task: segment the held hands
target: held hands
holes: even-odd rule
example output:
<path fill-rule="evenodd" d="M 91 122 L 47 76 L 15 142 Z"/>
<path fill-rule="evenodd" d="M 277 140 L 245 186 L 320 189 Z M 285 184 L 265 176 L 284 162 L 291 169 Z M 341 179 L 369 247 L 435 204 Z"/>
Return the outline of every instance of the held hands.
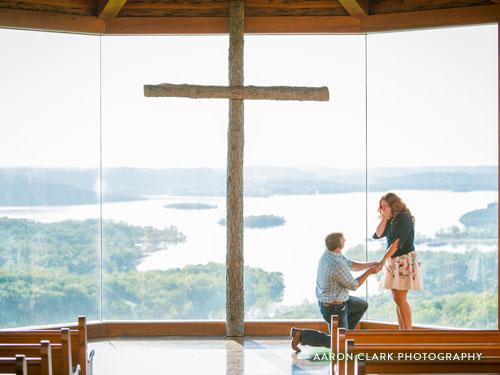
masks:
<path fill-rule="evenodd" d="M 385 262 L 381 261 L 379 262 L 372 262 L 371 265 L 368 270 L 370 271 L 370 274 L 375 274 L 381 271 L 383 267 L 384 263 Z"/>
<path fill-rule="evenodd" d="M 377 273 L 381 271 L 384 265 L 385 261 L 383 260 L 381 260 L 381 261 L 377 263 L 376 270 L 378 271 L 376 271 Z"/>

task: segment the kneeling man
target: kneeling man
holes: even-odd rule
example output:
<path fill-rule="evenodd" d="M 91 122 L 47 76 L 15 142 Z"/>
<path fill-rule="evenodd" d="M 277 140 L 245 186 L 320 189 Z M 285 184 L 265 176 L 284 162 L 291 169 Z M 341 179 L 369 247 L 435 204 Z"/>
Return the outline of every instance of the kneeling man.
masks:
<path fill-rule="evenodd" d="M 319 261 L 316 286 L 316 294 L 321 314 L 328 324 L 329 332 L 331 329 L 330 324 L 332 315 L 339 315 L 339 327 L 354 329 L 368 308 L 368 303 L 363 299 L 349 295 L 349 290 L 357 290 L 365 281 L 369 275 L 375 274 L 383 268 L 376 262 L 361 263 L 352 261 L 344 256 L 341 252 L 346 242 L 342 233 L 337 232 L 328 235 L 325 239 L 326 249 Z M 296 352 L 300 352 L 298 344 L 314 346 L 330 347 L 330 335 L 316 330 L 292 328 L 291 333 L 292 340 L 291 345 Z M 366 269 L 367 270 L 355 280 L 350 271 L 358 271 Z"/>

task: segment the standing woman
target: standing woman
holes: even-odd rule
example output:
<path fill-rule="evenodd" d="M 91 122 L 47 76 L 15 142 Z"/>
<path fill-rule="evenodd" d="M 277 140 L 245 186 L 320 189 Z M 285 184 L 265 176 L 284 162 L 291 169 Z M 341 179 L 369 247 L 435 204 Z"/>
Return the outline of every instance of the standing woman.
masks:
<path fill-rule="evenodd" d="M 408 290 L 423 290 L 423 284 L 422 272 L 420 266 L 420 262 L 415 251 L 414 242 L 415 233 L 414 228 L 415 220 L 410 211 L 400 197 L 393 193 L 388 193 L 380 198 L 378 210 L 381 219 L 373 236 L 375 240 L 383 237 L 387 237 L 387 249 L 385 254 L 379 263 L 379 267 L 384 267 L 383 286 L 386 289 L 391 289 L 393 299 L 396 305 L 397 316 L 400 330 L 408 330 L 412 328 L 411 308 L 407 301 L 407 296 Z"/>

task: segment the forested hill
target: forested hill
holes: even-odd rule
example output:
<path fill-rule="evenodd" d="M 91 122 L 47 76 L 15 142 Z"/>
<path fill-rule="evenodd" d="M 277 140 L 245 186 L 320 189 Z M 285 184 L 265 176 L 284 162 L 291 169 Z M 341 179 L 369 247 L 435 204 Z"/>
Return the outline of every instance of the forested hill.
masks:
<path fill-rule="evenodd" d="M 99 202 L 100 198 L 98 194 L 98 175 L 97 171 L 87 171 L 71 170 L 61 171 L 30 169 L 0 169 L 0 206 L 43 206 L 89 204 L 95 204 Z M 108 202 L 133 200 L 141 198 L 130 194 L 117 194 L 111 193 L 104 196 Z"/>
<path fill-rule="evenodd" d="M 52 169 L 30 168 L 0 168 L 0 206 L 25 206 L 90 204 L 99 202 L 99 169 Z M 151 195 L 218 196 L 225 196 L 225 169 L 198 168 L 184 169 L 176 168 L 168 169 L 110 168 L 103 171 L 104 202 L 136 200 Z M 326 168 L 249 167 L 245 169 L 245 195 L 250 196 L 265 196 L 295 194 L 329 194 L 365 191 L 365 182 L 366 178 L 364 170 L 345 170 Z M 368 191 L 383 191 L 403 189 L 467 191 L 482 190 L 498 190 L 497 166 L 480 166 L 476 167 L 395 168 L 377 168 L 369 170 L 368 181 Z"/>

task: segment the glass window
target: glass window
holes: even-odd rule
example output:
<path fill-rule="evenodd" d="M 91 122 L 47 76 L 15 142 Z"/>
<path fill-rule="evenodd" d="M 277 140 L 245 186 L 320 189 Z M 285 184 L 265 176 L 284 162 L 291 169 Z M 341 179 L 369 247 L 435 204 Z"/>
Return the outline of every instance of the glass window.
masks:
<path fill-rule="evenodd" d="M 66 322 L 74 322 L 78 315 L 86 315 L 90 320 L 99 318 L 100 269 L 99 164 L 99 43 L 98 37 L 14 30 L 0 30 L 0 47 L 3 52 L 0 67 L 0 100 L 2 107 L 0 114 L 1 133 L 0 140 L 0 311 L 0 326 L 9 327 Z"/>
<path fill-rule="evenodd" d="M 226 158 L 227 100 L 196 100 L 180 98 L 145 98 L 142 85 L 164 83 L 227 84 L 227 37 L 166 37 L 160 36 L 130 37 L 102 37 L 103 83 L 102 87 L 103 109 L 103 237 L 104 281 L 103 315 L 105 319 L 225 319 L 225 264 L 226 244 L 225 229 L 218 221 L 225 216 L 225 176 Z"/>
<path fill-rule="evenodd" d="M 74 321 L 79 314 L 91 319 L 225 319 L 226 236 L 225 209 L 228 100 L 143 97 L 143 84 L 176 83 L 227 85 L 228 36 L 92 36 L 0 29 L 0 48 L 7 51 L 0 65 L 0 124 L 0 280 L 0 327 L 11 327 Z M 321 319 L 315 296 L 317 265 L 325 249 L 324 237 L 339 230 L 347 238 L 343 253 L 354 261 L 379 261 L 386 248 L 386 239 L 371 239 L 378 222 L 377 206 L 381 195 L 391 190 L 401 197 L 415 217 L 415 247 L 423 269 L 424 290 L 408 294 L 415 324 L 473 328 L 497 328 L 498 252 L 498 31 L 495 25 L 356 35 L 245 35 L 245 84 L 268 86 L 328 86 L 330 102 L 245 101 L 245 319 Z M 352 294 L 368 299 L 370 307 L 364 318 L 396 322 L 396 309 L 390 293 L 380 287 L 381 272 Z"/>
<path fill-rule="evenodd" d="M 246 319 L 269 318 L 286 319 L 309 318 L 321 318 L 315 295 L 317 264 L 325 249 L 324 237 L 331 232 L 342 231 L 346 239 L 345 254 L 356 260 L 365 261 L 365 121 L 364 36 L 246 36 L 246 84 L 273 86 L 328 86 L 331 98 L 329 102 L 300 102 L 252 101 L 246 102 L 245 197 L 245 261 L 248 266 L 258 267 L 271 275 L 262 279 L 262 287 L 254 290 L 248 281 L 246 287 L 246 300 L 259 301 L 254 307 L 246 307 Z M 366 290 L 362 286 L 356 293 L 364 296 Z M 245 278 L 253 280 L 248 270 Z"/>
<path fill-rule="evenodd" d="M 497 25 L 482 26 L 393 33 L 373 34 L 368 37 L 368 158 L 369 182 L 368 207 L 369 236 L 374 232 L 378 222 L 376 210 L 382 192 L 395 191 L 408 206 L 415 218 L 415 244 L 424 275 L 424 291 L 409 292 L 409 300 L 413 310 L 413 323 L 452 327 L 497 328 L 498 196 L 498 112 Z M 371 282 L 369 288 L 369 318 L 396 321 L 396 312 L 389 292 L 382 292 L 377 282 Z M 378 259 L 386 247 L 386 240 L 369 240 L 369 256 L 375 253 Z M 406 274 L 405 265 L 394 273 Z"/>

